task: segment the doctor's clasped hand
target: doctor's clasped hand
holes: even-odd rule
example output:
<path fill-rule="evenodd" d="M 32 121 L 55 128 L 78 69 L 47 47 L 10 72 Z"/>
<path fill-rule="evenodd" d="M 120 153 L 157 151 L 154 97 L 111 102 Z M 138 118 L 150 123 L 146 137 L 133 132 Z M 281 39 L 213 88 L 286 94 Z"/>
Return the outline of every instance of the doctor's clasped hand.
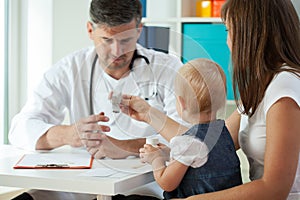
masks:
<path fill-rule="evenodd" d="M 104 150 L 107 145 L 111 148 L 111 144 L 107 144 L 109 140 L 107 138 L 104 134 L 106 133 L 104 132 L 109 132 L 110 130 L 109 126 L 100 125 L 99 123 L 101 122 L 105 122 L 109 121 L 109 117 L 105 116 L 103 112 L 100 113 L 96 115 L 92 115 L 86 118 L 83 118 L 73 125 L 73 129 L 75 129 L 76 134 L 79 138 L 80 142 L 84 145 L 91 154 L 93 156 L 96 158 L 101 158 L 106 156 L 110 156 L 110 154 Z M 101 150 L 98 149 L 101 144 Z"/>
<path fill-rule="evenodd" d="M 46 134 L 42 136 L 36 146 L 37 149 L 52 149 L 62 145 L 60 144 L 67 144 L 73 147 L 80 147 L 84 145 L 87 146 L 93 146 L 96 144 L 100 143 L 100 139 L 98 139 L 99 135 L 94 132 L 99 132 L 103 133 L 111 131 L 110 130 L 109 126 L 101 125 L 97 124 L 100 122 L 106 122 L 110 119 L 103 114 L 105 113 L 101 113 L 97 115 L 92 115 L 81 119 L 75 123 L 70 125 L 54 126 L 49 129 Z M 59 137 L 54 134 L 58 132 L 64 132 L 63 137 Z M 44 141 L 48 140 L 48 142 Z M 43 137 L 48 137 L 46 138 Z"/>
<path fill-rule="evenodd" d="M 136 155 L 138 154 L 129 150 L 127 151 L 123 149 L 118 146 L 121 141 L 118 140 L 105 134 L 105 133 L 110 131 L 110 126 L 101 125 L 98 123 L 104 122 L 108 122 L 110 118 L 106 117 L 102 111 L 99 115 L 92 115 L 86 118 L 82 119 L 74 125 L 81 142 L 87 149 L 88 151 L 94 158 L 99 159 L 106 157 L 118 159 L 116 158 L 124 158 L 131 155 Z"/>

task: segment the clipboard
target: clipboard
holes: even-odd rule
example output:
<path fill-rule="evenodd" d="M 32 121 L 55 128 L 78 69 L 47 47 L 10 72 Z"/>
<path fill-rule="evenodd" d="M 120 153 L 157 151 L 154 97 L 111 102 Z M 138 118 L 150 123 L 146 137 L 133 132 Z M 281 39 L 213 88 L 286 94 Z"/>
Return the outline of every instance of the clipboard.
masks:
<path fill-rule="evenodd" d="M 89 154 L 77 153 L 39 153 L 37 154 L 24 154 L 19 161 L 15 164 L 14 169 L 90 169 L 92 166 L 93 161 L 93 157 Z"/>

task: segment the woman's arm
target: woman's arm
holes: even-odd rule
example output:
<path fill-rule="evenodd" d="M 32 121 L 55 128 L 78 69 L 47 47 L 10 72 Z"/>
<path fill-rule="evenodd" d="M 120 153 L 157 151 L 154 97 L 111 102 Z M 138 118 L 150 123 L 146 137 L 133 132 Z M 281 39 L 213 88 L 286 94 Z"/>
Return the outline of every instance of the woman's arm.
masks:
<path fill-rule="evenodd" d="M 237 150 L 241 147 L 239 147 L 238 136 L 240 126 L 240 122 L 241 116 L 238 112 L 239 111 L 235 110 L 226 121 L 225 123 L 230 133 L 235 145 L 236 150 Z"/>
<path fill-rule="evenodd" d="M 298 164 L 300 145 L 300 109 L 296 102 L 289 98 L 282 98 L 273 105 L 268 111 L 266 124 L 267 128 L 267 139 L 266 146 L 264 174 L 262 178 L 248 183 L 225 190 L 217 192 L 193 196 L 186 199 L 190 200 L 197 199 L 222 200 L 226 199 L 237 200 L 243 199 L 244 200 L 263 200 L 267 199 L 278 200 L 286 199 L 294 181 Z"/>

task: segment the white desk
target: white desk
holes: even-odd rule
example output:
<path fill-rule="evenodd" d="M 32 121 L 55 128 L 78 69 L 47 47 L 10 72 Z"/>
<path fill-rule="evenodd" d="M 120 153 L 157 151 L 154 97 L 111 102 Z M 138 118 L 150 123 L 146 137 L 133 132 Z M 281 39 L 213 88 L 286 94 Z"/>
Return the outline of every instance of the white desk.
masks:
<path fill-rule="evenodd" d="M 141 186 L 154 181 L 150 166 L 144 166 L 140 168 L 141 164 L 139 159 L 106 160 L 94 160 L 92 169 L 105 166 L 115 169 L 123 170 L 123 172 L 130 168 L 135 169 L 132 173 L 126 174 L 122 177 L 117 178 L 109 177 L 94 177 L 80 176 L 78 175 L 90 169 L 13 169 L 13 167 L 24 153 L 30 153 L 23 150 L 17 149 L 9 145 L 0 145 L 0 186 L 16 187 L 30 189 L 38 189 L 82 193 L 99 194 L 98 198 L 108 199 L 113 195 L 126 193 Z M 82 153 L 87 153 L 83 150 L 75 149 L 64 147 L 54 151 L 70 152 L 75 151 L 82 151 Z"/>

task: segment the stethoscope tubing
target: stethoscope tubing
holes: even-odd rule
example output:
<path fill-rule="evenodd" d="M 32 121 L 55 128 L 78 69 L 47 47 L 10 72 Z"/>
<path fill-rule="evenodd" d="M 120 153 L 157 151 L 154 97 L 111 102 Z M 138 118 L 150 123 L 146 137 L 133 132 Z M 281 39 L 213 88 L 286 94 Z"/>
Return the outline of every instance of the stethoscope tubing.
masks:
<path fill-rule="evenodd" d="M 90 112 L 90 116 L 91 115 L 94 113 L 93 104 L 92 96 L 93 92 L 92 89 L 93 91 L 93 77 L 95 69 L 95 66 L 98 59 L 98 55 L 96 54 L 93 61 L 91 70 L 90 79 L 90 83 L 89 92 L 90 96 L 89 98 L 90 110 L 89 108 Z"/>
<path fill-rule="evenodd" d="M 91 69 L 90 79 L 89 92 L 89 107 L 90 115 L 94 114 L 93 101 L 93 79 L 96 63 L 98 59 L 98 55 L 96 52 L 96 54 L 93 61 Z M 148 66 L 150 63 L 150 62 L 148 58 L 146 56 L 140 55 L 137 52 L 137 50 L 135 50 L 129 66 L 130 70 L 132 70 L 135 59 L 139 58 L 143 58 L 147 64 Z"/>

